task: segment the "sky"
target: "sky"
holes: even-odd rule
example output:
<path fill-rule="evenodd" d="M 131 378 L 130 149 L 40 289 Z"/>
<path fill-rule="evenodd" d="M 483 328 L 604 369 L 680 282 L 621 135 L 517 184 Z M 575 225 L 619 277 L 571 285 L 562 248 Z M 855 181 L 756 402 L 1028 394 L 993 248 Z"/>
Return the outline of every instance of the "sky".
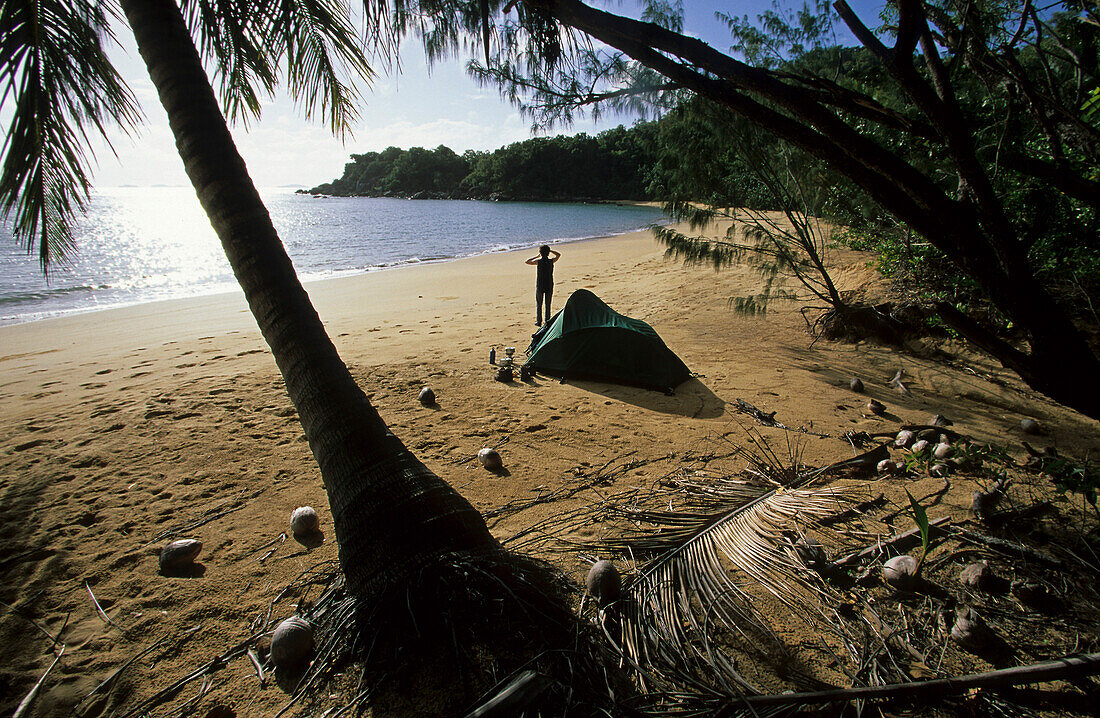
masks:
<path fill-rule="evenodd" d="M 279 96 L 266 106 L 259 121 L 230 127 L 255 183 L 260 187 L 311 187 L 340 177 L 351 153 L 378 151 L 390 146 L 433 148 L 444 144 L 460 154 L 467 149 L 490 150 L 532 137 L 530 123 L 492 87 L 480 87 L 464 71 L 464 61 L 452 60 L 438 64 L 430 70 L 416 41 L 409 41 L 403 49 L 401 75 L 380 74 L 369 88 L 361 85 L 363 97 L 358 122 L 344 142 L 332 136 L 321 124 L 306 121 L 288 98 Z M 121 45 L 109 53 L 146 113 L 145 121 L 134 138 L 115 130 L 109 137 L 117 157 L 105 145 L 94 148 L 96 159 L 93 180 L 97 187 L 171 185 L 188 184 L 162 109 L 126 26 L 121 26 L 116 33 Z M 685 31 L 724 51 L 728 49 L 728 33 L 714 17 L 716 9 L 735 15 L 754 14 L 770 6 L 770 0 L 746 0 L 742 2 L 704 2 L 685 0 Z M 598 123 L 581 119 L 570 127 L 556 129 L 552 134 L 594 133 L 622 124 L 630 125 L 639 118 L 628 116 L 606 116 Z M 872 0 L 850 2 L 868 25 L 875 21 Z M 629 14 L 638 4 L 627 0 L 603 3 L 613 12 Z"/>

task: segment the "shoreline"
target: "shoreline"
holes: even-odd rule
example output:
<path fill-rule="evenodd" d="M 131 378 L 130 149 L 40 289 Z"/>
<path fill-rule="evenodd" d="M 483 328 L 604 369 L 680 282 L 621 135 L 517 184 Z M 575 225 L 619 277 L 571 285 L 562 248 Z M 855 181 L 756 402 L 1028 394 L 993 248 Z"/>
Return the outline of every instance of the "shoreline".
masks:
<path fill-rule="evenodd" d="M 239 287 L 234 284 L 228 289 L 218 287 L 202 292 L 177 296 L 122 302 L 101 306 L 80 307 L 33 313 L 34 318 L 22 318 L 29 315 L 13 315 L 0 318 L 0 329 L 25 324 L 84 315 L 150 304 L 220 296 L 231 296 L 240 292 Z M 303 285 L 368 275 L 404 268 L 459 261 L 490 255 L 526 251 L 545 242 L 540 241 L 536 243 L 502 247 L 496 246 L 475 253 L 424 259 L 413 257 L 405 260 L 359 269 L 336 269 L 328 276 L 298 275 Z M 637 233 L 649 233 L 648 227 L 641 227 L 614 233 L 607 233 L 584 237 L 555 239 L 550 241 L 556 245 L 573 245 L 578 243 L 591 242 Z M 643 203 L 636 203 L 637 206 L 656 206 Z"/>

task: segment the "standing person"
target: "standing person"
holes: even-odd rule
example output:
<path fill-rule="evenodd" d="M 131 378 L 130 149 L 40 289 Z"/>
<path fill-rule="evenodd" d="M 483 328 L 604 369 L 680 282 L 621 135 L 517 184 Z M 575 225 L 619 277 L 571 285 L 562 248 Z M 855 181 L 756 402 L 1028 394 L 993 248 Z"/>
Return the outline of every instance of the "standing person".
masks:
<path fill-rule="evenodd" d="M 541 326 L 543 321 L 543 303 L 545 303 L 545 317 L 548 322 L 551 316 L 551 304 L 553 289 L 553 266 L 560 256 L 559 252 L 552 250 L 547 244 L 539 247 L 539 255 L 526 260 L 526 264 L 535 265 L 537 269 L 536 284 L 536 326 Z"/>

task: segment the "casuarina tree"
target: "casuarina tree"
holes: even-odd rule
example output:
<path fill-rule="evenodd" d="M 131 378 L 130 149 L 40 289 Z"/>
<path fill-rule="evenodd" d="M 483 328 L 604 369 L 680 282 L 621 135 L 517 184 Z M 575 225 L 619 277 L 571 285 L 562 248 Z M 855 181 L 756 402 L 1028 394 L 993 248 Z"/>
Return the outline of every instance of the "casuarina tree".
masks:
<path fill-rule="evenodd" d="M 940 251 L 966 274 L 1020 335 L 1020 342 L 1007 340 L 945 301 L 935 307 L 941 319 L 1052 399 L 1100 419 L 1100 359 L 1067 310 L 1039 279 L 1030 255 L 1045 227 L 1021 222 L 1009 210 L 1012 191 L 1004 186 L 1005 176 L 1040 184 L 1070 199 L 1079 218 L 1100 212 L 1100 184 L 1094 170 L 1100 160 L 1100 129 L 1096 112 L 1097 50 L 1100 19 L 1093 4 L 1064 0 L 1059 22 L 1027 0 L 1015 4 L 911 0 L 891 0 L 885 4 L 894 21 L 881 36 L 870 30 L 843 0 L 832 7 L 883 72 L 884 87 L 859 87 L 831 72 L 740 60 L 681 32 L 680 3 L 646 1 L 641 19 L 617 15 L 576 0 L 526 0 L 505 3 L 494 17 L 498 52 L 474 72 L 523 105 L 540 123 L 565 118 L 586 107 L 621 106 L 655 101 L 672 90 L 709 100 L 819 160 Z M 975 124 L 971 98 L 963 98 L 960 87 L 973 84 L 978 105 L 1003 108 L 993 125 Z M 464 4 L 431 3 L 436 12 L 463 17 Z M 456 19 L 437 19 L 435 27 L 461 27 Z M 764 30 L 758 42 L 781 44 Z M 1092 224 L 1083 220 L 1075 225 L 1084 233 Z"/>

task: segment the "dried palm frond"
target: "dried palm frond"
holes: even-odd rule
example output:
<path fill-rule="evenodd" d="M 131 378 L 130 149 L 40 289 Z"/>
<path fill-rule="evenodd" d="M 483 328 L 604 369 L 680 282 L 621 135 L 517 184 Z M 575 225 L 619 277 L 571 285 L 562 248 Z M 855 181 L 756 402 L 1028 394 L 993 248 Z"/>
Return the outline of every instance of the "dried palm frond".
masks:
<path fill-rule="evenodd" d="M 844 488 L 812 488 L 810 482 L 839 465 L 814 470 L 802 464 L 800 445 L 788 445 L 788 458 L 782 460 L 760 434 L 749 434 L 756 451 L 742 453 L 751 466 L 738 478 L 695 472 L 675 482 L 682 510 L 676 510 L 668 496 L 662 509 L 615 508 L 618 517 L 645 529 L 601 542 L 604 548 L 640 560 L 651 558 L 625 586 L 624 597 L 604 621 L 607 633 L 637 675 L 641 689 L 666 701 L 674 694 L 684 701 L 732 700 L 758 691 L 742 676 L 728 647 L 774 663 L 785 662 L 788 652 L 755 605 L 769 597 L 789 611 L 792 620 L 817 629 L 821 623 L 843 633 L 834 609 L 835 596 L 820 576 L 808 569 L 795 551 L 795 541 L 820 520 L 851 505 L 855 499 Z M 839 464 L 848 466 L 869 460 L 867 455 Z"/>

